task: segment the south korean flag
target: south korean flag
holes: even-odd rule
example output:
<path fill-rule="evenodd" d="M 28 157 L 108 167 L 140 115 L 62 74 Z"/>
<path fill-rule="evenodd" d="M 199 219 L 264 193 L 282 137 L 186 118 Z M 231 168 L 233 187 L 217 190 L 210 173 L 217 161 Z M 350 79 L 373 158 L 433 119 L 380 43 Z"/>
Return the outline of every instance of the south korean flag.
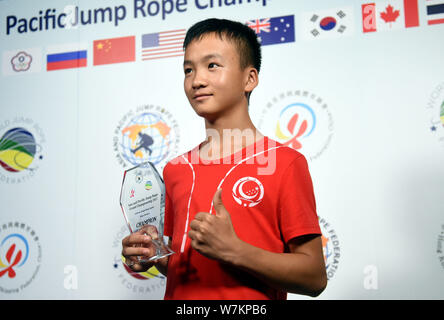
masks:
<path fill-rule="evenodd" d="M 301 28 L 303 31 L 302 37 L 306 40 L 332 38 L 336 38 L 351 35 L 354 33 L 353 10 L 349 7 L 345 7 L 343 8 L 336 8 L 320 11 L 310 12 L 306 12 L 302 14 L 303 27 Z"/>

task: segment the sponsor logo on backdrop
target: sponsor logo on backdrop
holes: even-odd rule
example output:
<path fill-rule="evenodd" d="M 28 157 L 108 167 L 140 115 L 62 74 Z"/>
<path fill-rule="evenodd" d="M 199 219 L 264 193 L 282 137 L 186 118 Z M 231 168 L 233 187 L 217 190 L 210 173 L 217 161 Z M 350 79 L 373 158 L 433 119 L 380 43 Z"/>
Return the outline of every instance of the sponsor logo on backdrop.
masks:
<path fill-rule="evenodd" d="M 116 272 L 118 281 L 130 292 L 137 294 L 144 294 L 142 295 L 158 293 L 163 294 L 166 283 L 166 277 L 159 272 L 154 266 L 145 272 L 137 273 L 132 271 L 124 262 L 124 258 L 121 253 L 122 251 L 122 239 L 129 234 L 128 228 L 125 224 L 114 236 L 113 248 L 115 252 L 113 263 L 113 267 Z"/>
<path fill-rule="evenodd" d="M 444 270 L 444 224 L 442 224 L 441 227 L 441 231 L 439 235 L 438 234 L 437 247 L 437 251 L 438 259 L 440 264 L 443 268 Z"/>
<path fill-rule="evenodd" d="M 429 96 L 428 101 L 426 105 L 426 109 L 429 115 L 430 122 L 429 125 L 430 130 L 435 137 L 442 146 L 444 146 L 444 82 L 435 87 Z"/>
<path fill-rule="evenodd" d="M 354 25 L 353 8 L 349 7 L 342 8 L 335 8 L 326 10 L 303 13 L 302 17 L 303 25 L 303 35 L 306 40 L 326 38 L 336 38 L 336 37 L 352 35 L 354 32 Z"/>
<path fill-rule="evenodd" d="M 426 1 L 426 8 L 428 26 L 429 25 L 441 24 L 444 23 L 444 1 L 442 0 L 430 0 Z"/>
<path fill-rule="evenodd" d="M 247 21 L 246 23 L 250 28 L 254 30 L 257 35 L 258 39 L 262 46 L 275 44 L 295 42 L 295 38 L 294 17 L 292 14 L 287 16 L 283 16 L 270 18 L 259 19 L 255 19 Z"/>
<path fill-rule="evenodd" d="M 21 222 L 9 222 L 0 224 L 0 293 L 11 294 L 16 294 L 27 288 L 35 279 L 40 269 L 42 254 L 39 238 L 34 229 L 30 226 Z"/>
<path fill-rule="evenodd" d="M 178 125 L 172 114 L 163 107 L 151 105 L 145 105 L 129 111 L 122 117 L 114 132 L 113 145 L 117 159 L 124 169 L 136 166 L 144 162 L 149 161 L 153 163 L 158 170 L 162 171 L 163 167 L 172 156 L 177 154 L 179 139 L 179 130 Z"/>
<path fill-rule="evenodd" d="M 42 146 L 45 142 L 45 136 L 39 125 L 30 118 L 18 117 L 11 120 L 6 120 L 0 123 L 0 183 L 12 184 L 25 182 L 34 176 L 39 167 L 40 162 L 43 158 L 42 150 Z"/>
<path fill-rule="evenodd" d="M 341 256 L 339 240 L 335 231 L 327 220 L 321 217 L 318 217 L 321 229 L 322 235 L 322 242 L 324 257 L 326 267 L 327 277 L 330 281 L 334 276 L 338 268 L 340 256 Z"/>
<path fill-rule="evenodd" d="M 373 3 L 362 4 L 361 11 L 362 9 L 362 15 L 363 31 L 364 33 L 403 28 L 415 27 L 419 26 L 418 1 L 416 0 L 392 0 L 388 1 L 384 1 Z"/>
<path fill-rule="evenodd" d="M 14 75 L 32 73 L 41 71 L 41 60 L 42 54 L 40 48 L 31 48 L 27 49 L 23 49 L 3 52 L 2 63 L 2 71 L 3 75 Z"/>
<path fill-rule="evenodd" d="M 186 33 L 186 29 L 178 29 L 180 30 L 175 30 L 159 32 L 157 33 L 143 34 L 141 38 L 142 42 L 141 57 L 142 60 L 150 60 L 164 58 L 183 56 L 184 54 L 183 47 L 183 43 Z"/>
<path fill-rule="evenodd" d="M 307 91 L 299 90 L 291 90 L 277 95 L 271 99 L 263 109 L 259 117 L 258 128 L 271 138 L 304 154 L 310 161 L 319 158 L 329 146 L 331 142 L 333 134 L 334 126 L 332 115 L 325 100 L 316 94 Z"/>

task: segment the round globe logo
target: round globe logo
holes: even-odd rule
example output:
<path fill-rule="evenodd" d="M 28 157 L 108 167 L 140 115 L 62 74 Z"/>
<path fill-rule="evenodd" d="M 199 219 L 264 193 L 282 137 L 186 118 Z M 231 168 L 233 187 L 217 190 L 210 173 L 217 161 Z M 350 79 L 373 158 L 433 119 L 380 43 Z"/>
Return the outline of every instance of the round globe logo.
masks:
<path fill-rule="evenodd" d="M 170 143 L 169 138 L 169 134 L 171 129 L 160 115 L 148 112 L 135 116 L 122 131 L 122 149 L 124 158 L 134 165 L 138 165 L 148 160 L 156 164 L 158 164 L 168 156 Z"/>
<path fill-rule="evenodd" d="M 136 166 L 148 161 L 152 162 L 159 171 L 171 156 L 177 153 L 178 129 L 178 125 L 169 112 L 164 108 L 148 105 L 136 108 L 136 113 L 131 110 L 123 117 L 115 131 L 114 142 L 114 148 L 118 153 L 117 158 L 124 168 L 128 166 Z"/>

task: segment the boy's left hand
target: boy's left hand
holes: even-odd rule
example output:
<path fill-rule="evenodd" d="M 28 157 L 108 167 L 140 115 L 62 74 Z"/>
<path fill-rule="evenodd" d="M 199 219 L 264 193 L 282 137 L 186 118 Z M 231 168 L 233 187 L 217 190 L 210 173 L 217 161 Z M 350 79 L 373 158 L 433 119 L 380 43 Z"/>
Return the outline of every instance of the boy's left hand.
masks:
<path fill-rule="evenodd" d="M 225 207 L 221 197 L 222 189 L 218 189 L 213 198 L 213 203 L 216 214 L 214 215 L 207 212 L 201 212 L 197 213 L 194 219 L 190 224 L 190 230 L 188 234 L 191 240 L 191 247 L 208 258 L 220 260 L 224 262 L 230 262 L 234 257 L 236 249 L 238 249 L 242 242 L 236 235 L 231 219 L 230 214 Z"/>

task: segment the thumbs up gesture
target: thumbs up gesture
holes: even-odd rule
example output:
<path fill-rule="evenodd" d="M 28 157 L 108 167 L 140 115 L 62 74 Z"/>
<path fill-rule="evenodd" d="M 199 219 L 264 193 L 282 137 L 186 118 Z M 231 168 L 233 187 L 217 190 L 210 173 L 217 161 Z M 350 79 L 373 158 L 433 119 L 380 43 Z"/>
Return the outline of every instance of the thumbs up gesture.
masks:
<path fill-rule="evenodd" d="M 190 230 L 188 235 L 191 240 L 191 247 L 208 258 L 215 259 L 225 262 L 231 262 L 234 258 L 236 254 L 236 251 L 242 241 L 237 236 L 233 227 L 230 215 L 223 203 L 221 197 L 222 189 L 218 189 L 214 195 L 213 200 L 213 204 L 216 214 L 214 215 L 207 212 L 201 212 L 197 213 L 194 219 L 190 224 Z"/>

